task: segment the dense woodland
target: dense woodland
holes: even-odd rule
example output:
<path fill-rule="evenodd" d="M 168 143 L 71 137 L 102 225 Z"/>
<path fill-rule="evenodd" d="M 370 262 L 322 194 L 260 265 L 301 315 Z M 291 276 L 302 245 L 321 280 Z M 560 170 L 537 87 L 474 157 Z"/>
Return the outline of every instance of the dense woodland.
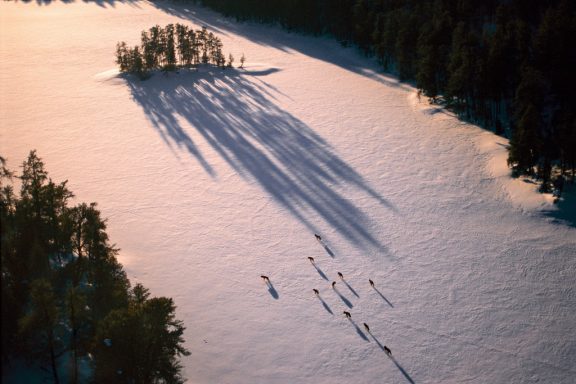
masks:
<path fill-rule="evenodd" d="M 288 29 L 317 34 L 331 34 L 344 45 L 355 45 L 367 55 L 376 57 L 386 71 L 396 74 L 401 80 L 414 82 L 424 95 L 456 112 L 460 117 L 510 138 L 509 163 L 517 175 L 526 173 L 542 180 L 542 190 L 547 191 L 556 177 L 561 173 L 574 179 L 576 164 L 576 99 L 570 95 L 576 83 L 576 2 L 571 0 L 198 0 L 189 0 L 212 8 L 236 19 L 279 24 Z"/>
<path fill-rule="evenodd" d="M 26 361 L 42 368 L 54 382 L 79 383 L 81 362 L 89 366 L 88 372 L 92 381 L 102 383 L 182 383 L 178 356 L 190 354 L 182 345 L 184 326 L 175 316 L 175 306 L 172 299 L 164 297 L 151 298 L 148 290 L 139 284 L 132 287 L 121 264 L 117 260 L 118 249 L 109 243 L 105 222 L 94 204 L 69 205 L 73 195 L 65 183 L 55 183 L 50 179 L 41 159 L 32 151 L 22 166 L 22 175 L 16 175 L 6 167 L 5 160 L 0 158 L 1 281 L 2 367 L 7 370 L 16 361 Z M 19 195 L 14 192 L 14 184 L 20 184 Z M 58 370 L 59 365 L 67 367 L 65 372 Z"/>
<path fill-rule="evenodd" d="M 195 30 L 185 25 L 179 24 L 169 24 L 165 27 L 155 26 L 146 31 L 141 31 L 141 46 L 128 47 L 125 42 L 118 42 L 116 49 L 116 60 L 121 72 L 126 72 L 138 75 L 141 79 L 145 79 L 152 70 L 172 71 L 180 67 L 187 68 L 195 67 L 201 64 L 211 64 L 223 68 L 232 67 L 235 58 L 229 53 L 227 61 L 222 51 L 223 45 L 220 39 L 204 27 L 200 30 Z M 241 56 L 240 61 L 242 67 L 244 63 L 245 57 Z"/>

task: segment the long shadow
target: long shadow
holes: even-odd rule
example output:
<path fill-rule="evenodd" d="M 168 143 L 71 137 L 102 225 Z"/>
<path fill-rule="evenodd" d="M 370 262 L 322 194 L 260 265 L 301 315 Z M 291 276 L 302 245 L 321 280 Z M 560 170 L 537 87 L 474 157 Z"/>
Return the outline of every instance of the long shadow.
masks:
<path fill-rule="evenodd" d="M 376 288 L 374 286 L 374 289 L 380 296 L 390 307 L 394 307 L 392 303 Z"/>
<path fill-rule="evenodd" d="M 379 347 L 382 351 L 385 351 L 384 347 L 375 336 L 371 333 L 370 334 Z"/>
<path fill-rule="evenodd" d="M 333 252 L 323 240 L 320 240 L 319 242 L 327 253 L 329 253 L 327 254 L 333 258 L 335 258 L 335 254 Z"/>
<path fill-rule="evenodd" d="M 328 278 L 322 270 L 314 263 L 312 263 L 312 264 L 321 277 L 326 280 L 330 280 Z"/>
<path fill-rule="evenodd" d="M 322 304 L 325 310 L 331 314 L 332 315 L 334 315 L 333 311 L 331 309 L 325 301 L 319 296 L 318 297 Z"/>
<path fill-rule="evenodd" d="M 410 376 L 405 370 L 397 361 L 393 356 L 389 356 L 389 358 L 393 361 L 396 366 L 410 383 L 413 384 L 415 384 L 414 380 L 410 377 Z"/>
<path fill-rule="evenodd" d="M 333 289 L 344 303 L 348 308 L 352 308 L 353 306 L 353 304 L 344 296 L 339 292 L 337 288 L 335 288 Z"/>
<path fill-rule="evenodd" d="M 335 258 L 335 254 L 333 252 L 327 245 L 323 244 L 323 247 L 328 254 L 329 255 L 333 258 Z"/>
<path fill-rule="evenodd" d="M 279 297 L 279 295 L 277 291 L 274 287 L 270 281 L 268 281 L 266 282 L 268 289 L 268 290 L 270 294 L 274 299 L 278 299 Z"/>
<path fill-rule="evenodd" d="M 364 340 L 369 342 L 369 339 L 364 333 L 352 319 L 349 319 L 350 323 L 355 327 L 355 330 L 360 337 L 364 339 Z"/>
<path fill-rule="evenodd" d="M 143 110 L 166 144 L 172 148 L 179 147 L 197 159 L 207 173 L 217 179 L 216 171 L 206 160 L 191 136 L 194 132 L 225 160 L 239 174 L 248 181 L 255 182 L 272 198 L 312 231 L 317 225 L 311 222 L 319 217 L 334 228 L 350 242 L 361 248 L 376 248 L 382 251 L 387 249 L 369 232 L 370 221 L 367 215 L 350 200 L 336 190 L 335 186 L 346 186 L 358 189 L 390 209 L 395 208 L 372 189 L 355 170 L 338 157 L 329 144 L 299 119 L 278 107 L 273 101 L 273 91 L 262 81 L 254 81 L 255 77 L 234 69 L 223 70 L 202 68 L 199 72 L 183 70 L 178 74 L 154 74 L 151 79 L 141 82 L 129 76 L 124 77 L 131 91 L 133 99 Z"/>
<path fill-rule="evenodd" d="M 387 355 L 394 363 L 396 366 L 410 383 L 415 384 L 413 380 L 410 376 L 405 370 L 396 360 L 392 355 Z M 379 347 L 383 352 L 386 351 L 384 347 L 376 337 L 371 333 L 370 334 Z"/>
<path fill-rule="evenodd" d="M 355 296 L 359 298 L 359 296 L 355 290 L 350 286 L 346 280 L 342 279 L 342 281 Z"/>

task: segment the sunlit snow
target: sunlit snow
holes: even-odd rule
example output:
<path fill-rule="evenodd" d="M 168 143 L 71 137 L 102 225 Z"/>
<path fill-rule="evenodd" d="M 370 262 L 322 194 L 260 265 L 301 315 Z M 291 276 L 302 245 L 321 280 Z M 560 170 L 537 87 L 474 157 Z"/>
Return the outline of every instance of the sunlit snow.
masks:
<path fill-rule="evenodd" d="M 174 297 L 178 316 L 186 326 L 186 347 L 193 353 L 183 359 L 184 375 L 192 383 L 574 383 L 576 375 L 576 231 L 573 221 L 556 220 L 550 197 L 536 193 L 536 185 L 508 178 L 504 139 L 460 121 L 447 112 L 418 98 L 413 88 L 381 73 L 373 61 L 326 38 L 307 37 L 264 26 L 236 23 L 204 9 L 175 3 L 119 2 L 0 2 L 0 152 L 14 170 L 36 148 L 54 181 L 68 180 L 77 202 L 98 202 L 132 283 L 142 282 L 154 295 Z M 113 58 L 117 41 L 138 44 L 141 30 L 172 22 L 186 23 L 197 28 L 205 25 L 223 40 L 225 54 L 246 55 L 245 69 L 187 71 L 156 75 L 144 82 L 118 74 Z"/>

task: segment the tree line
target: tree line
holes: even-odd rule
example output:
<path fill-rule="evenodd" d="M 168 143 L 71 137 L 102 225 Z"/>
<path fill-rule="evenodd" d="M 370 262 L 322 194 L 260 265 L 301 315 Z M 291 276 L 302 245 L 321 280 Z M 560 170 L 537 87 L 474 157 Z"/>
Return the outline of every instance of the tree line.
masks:
<path fill-rule="evenodd" d="M 70 205 L 73 194 L 67 187 L 67 182 L 55 183 L 49 177 L 42 161 L 33 150 L 22 164 L 22 173 L 17 175 L 6 167 L 6 161 L 0 157 L 1 285 L 2 367 L 8 370 L 14 361 L 24 361 L 42 367 L 56 383 L 64 382 L 78 383 L 81 378 L 80 365 L 82 361 L 89 364 L 90 381 L 102 383 L 183 383 L 178 356 L 190 354 L 183 346 L 184 324 L 175 318 L 175 305 L 170 297 L 151 297 L 148 290 L 139 283 L 133 287 L 117 259 L 118 249 L 111 245 L 106 230 L 106 222 L 98 211 L 96 203 Z M 14 191 L 14 179 L 18 179 L 20 186 L 19 195 Z M 63 380 L 62 364 L 68 367 L 67 380 Z"/>
<path fill-rule="evenodd" d="M 415 82 L 422 94 L 454 111 L 462 118 L 506 136 L 510 139 L 508 162 L 516 175 L 525 174 L 534 175 L 542 181 L 542 191 L 548 191 L 554 175 L 570 175 L 573 182 L 576 171 L 576 99 L 570 94 L 576 84 L 576 2 L 569 0 L 264 0 L 189 0 L 212 8 L 236 19 L 279 24 L 288 29 L 317 34 L 331 34 L 344 45 L 352 44 L 377 59 L 385 70 L 397 74 L 401 80 Z"/>
<path fill-rule="evenodd" d="M 201 64 L 211 64 L 223 68 L 232 67 L 235 58 L 229 53 L 227 60 L 223 53 L 223 45 L 220 39 L 204 27 L 198 31 L 178 23 L 176 24 L 169 24 L 164 27 L 154 26 L 147 31 L 141 31 L 141 44 L 131 48 L 124 42 L 118 42 L 116 49 L 116 62 L 119 66 L 121 72 L 126 72 L 136 74 L 142 79 L 146 78 L 152 70 L 160 69 L 167 71 L 175 70 L 180 67 L 188 68 L 195 67 Z M 240 60 L 240 68 L 244 66 L 245 58 L 243 54 Z"/>

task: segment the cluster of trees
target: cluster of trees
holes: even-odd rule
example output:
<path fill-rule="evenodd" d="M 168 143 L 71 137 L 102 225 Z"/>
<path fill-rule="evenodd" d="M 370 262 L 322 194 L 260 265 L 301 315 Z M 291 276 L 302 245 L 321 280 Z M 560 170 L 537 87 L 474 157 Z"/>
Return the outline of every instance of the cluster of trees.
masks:
<path fill-rule="evenodd" d="M 139 284 L 132 287 L 121 265 L 116 258 L 118 251 L 109 241 L 106 231 L 106 225 L 94 203 L 70 206 L 69 202 L 73 195 L 64 182 L 57 184 L 50 179 L 41 159 L 32 151 L 22 166 L 22 174 L 18 177 L 6 167 L 4 159 L 0 157 L 1 284 L 2 365 L 5 370 L 16 360 L 38 363 L 49 372 L 55 383 L 62 381 L 62 372 L 57 368 L 64 360 L 69 369 L 69 382 L 78 383 L 80 375 L 79 368 L 81 359 L 90 362 L 92 380 L 103 383 L 183 383 L 178 356 L 190 354 L 182 345 L 184 328 L 183 323 L 175 318 L 175 305 L 170 297 L 150 298 L 148 290 Z M 14 191 L 13 178 L 19 179 L 20 189 L 19 196 Z"/>
<path fill-rule="evenodd" d="M 204 27 L 200 30 L 195 30 L 185 25 L 179 24 L 169 24 L 163 28 L 157 25 L 146 31 L 141 31 L 141 45 L 130 48 L 125 42 L 118 42 L 116 49 L 116 60 L 121 72 L 127 72 L 135 74 L 145 79 L 151 70 L 160 69 L 167 71 L 174 70 L 180 67 L 194 67 L 200 64 L 212 64 L 221 68 L 232 67 L 235 58 L 229 53 L 227 61 L 222 51 L 223 45 L 220 39 Z M 240 60 L 242 68 L 245 61 L 243 54 Z"/>
<path fill-rule="evenodd" d="M 375 56 L 386 70 L 397 74 L 402 80 L 415 82 L 424 95 L 451 108 L 463 118 L 510 137 L 509 163 L 517 174 L 536 174 L 542 181 L 542 190 L 548 190 L 553 170 L 560 174 L 570 173 L 574 181 L 576 162 L 576 99 L 570 94 L 576 81 L 576 3 L 572 0 L 262 0 L 202 0 L 195 1 L 238 19 L 282 24 L 286 28 L 317 34 L 329 33 L 345 44 L 354 44 L 367 54 Z"/>

